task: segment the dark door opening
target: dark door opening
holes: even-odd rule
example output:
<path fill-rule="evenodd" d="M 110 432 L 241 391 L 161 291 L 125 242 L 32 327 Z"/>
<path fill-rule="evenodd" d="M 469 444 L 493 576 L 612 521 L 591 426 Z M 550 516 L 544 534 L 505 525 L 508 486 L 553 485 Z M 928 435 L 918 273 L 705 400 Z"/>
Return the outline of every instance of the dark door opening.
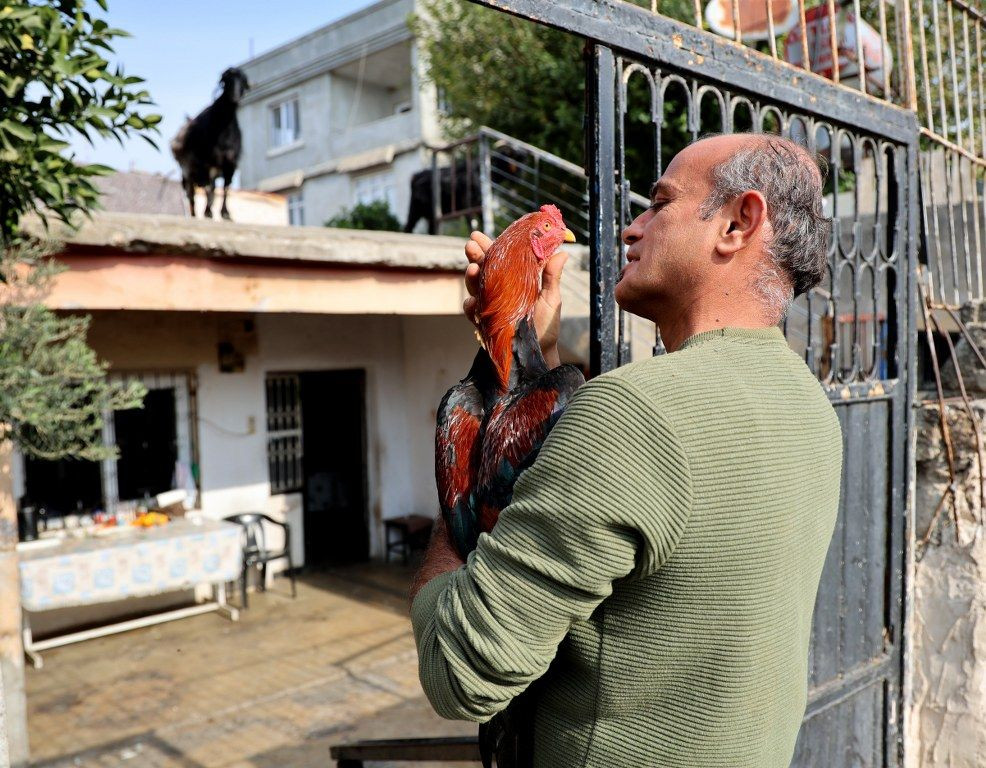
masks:
<path fill-rule="evenodd" d="M 333 565 L 366 560 L 369 556 L 369 544 L 366 503 L 365 401 L 365 376 L 362 370 L 306 372 L 300 374 L 303 448 L 303 487 L 305 562 L 306 568 L 322 568 Z"/>

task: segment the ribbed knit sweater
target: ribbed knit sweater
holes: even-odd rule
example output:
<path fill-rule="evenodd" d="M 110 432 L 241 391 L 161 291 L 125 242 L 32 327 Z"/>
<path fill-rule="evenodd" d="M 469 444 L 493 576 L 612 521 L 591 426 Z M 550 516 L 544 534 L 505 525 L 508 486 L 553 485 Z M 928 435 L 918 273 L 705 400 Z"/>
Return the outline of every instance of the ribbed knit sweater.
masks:
<path fill-rule="evenodd" d="M 777 329 L 725 329 L 694 335 L 676 352 L 619 368 L 583 386 L 547 439 L 536 462 L 517 480 L 513 500 L 462 568 L 432 579 L 411 606 L 423 688 L 437 712 L 447 718 L 486 721 L 538 678 L 534 763 L 535 767 L 788 768 L 806 703 L 808 644 L 815 596 L 838 508 L 842 454 L 841 427 L 824 391 Z"/>

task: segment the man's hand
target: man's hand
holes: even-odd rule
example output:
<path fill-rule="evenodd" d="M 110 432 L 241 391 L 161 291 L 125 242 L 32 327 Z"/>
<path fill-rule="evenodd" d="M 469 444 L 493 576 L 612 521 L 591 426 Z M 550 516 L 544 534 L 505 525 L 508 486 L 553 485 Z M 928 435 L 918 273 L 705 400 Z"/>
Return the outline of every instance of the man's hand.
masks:
<path fill-rule="evenodd" d="M 542 277 L 542 286 L 534 311 L 534 325 L 544 357 L 550 369 L 561 365 L 557 347 L 560 329 L 561 315 L 561 275 L 569 254 L 559 250 L 546 262 Z M 465 271 L 465 283 L 470 296 L 463 302 L 463 310 L 468 318 L 475 324 L 475 308 L 479 285 L 480 266 L 493 240 L 481 232 L 473 231 L 465 247 L 466 256 L 470 262 Z"/>
<path fill-rule="evenodd" d="M 432 532 L 432 536 L 421 566 L 412 583 L 409 594 L 409 598 L 412 603 L 420 590 L 430 581 L 437 576 L 457 569 L 464 564 L 448 533 L 443 515 L 439 513 L 435 521 Z"/>

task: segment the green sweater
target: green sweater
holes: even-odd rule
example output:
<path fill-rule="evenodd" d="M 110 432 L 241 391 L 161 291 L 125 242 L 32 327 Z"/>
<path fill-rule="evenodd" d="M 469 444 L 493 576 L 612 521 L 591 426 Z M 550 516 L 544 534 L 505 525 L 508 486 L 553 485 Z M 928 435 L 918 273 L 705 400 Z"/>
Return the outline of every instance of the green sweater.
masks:
<path fill-rule="evenodd" d="M 436 711 L 445 718 L 486 721 L 542 675 L 535 726 L 535 767 L 544 768 L 583 766 L 686 768 L 788 768 L 806 703 L 807 661 L 813 605 L 839 502 L 842 442 L 838 418 L 819 384 L 777 329 L 728 329 L 693 335 L 677 352 L 628 365 L 594 379 L 580 390 L 548 438 L 537 460 L 517 481 L 513 500 L 462 568 L 431 580 L 411 606 L 422 686 Z"/>

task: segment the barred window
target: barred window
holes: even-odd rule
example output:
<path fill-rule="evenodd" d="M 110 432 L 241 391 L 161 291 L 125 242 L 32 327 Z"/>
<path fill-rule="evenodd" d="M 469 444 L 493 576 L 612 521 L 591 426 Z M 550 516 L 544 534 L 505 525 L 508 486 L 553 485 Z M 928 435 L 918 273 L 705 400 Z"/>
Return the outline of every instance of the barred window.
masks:
<path fill-rule="evenodd" d="M 303 481 L 302 415 L 299 377 L 294 374 L 268 374 L 266 380 L 267 448 L 269 475 L 272 494 L 288 493 L 301 490 Z"/>

